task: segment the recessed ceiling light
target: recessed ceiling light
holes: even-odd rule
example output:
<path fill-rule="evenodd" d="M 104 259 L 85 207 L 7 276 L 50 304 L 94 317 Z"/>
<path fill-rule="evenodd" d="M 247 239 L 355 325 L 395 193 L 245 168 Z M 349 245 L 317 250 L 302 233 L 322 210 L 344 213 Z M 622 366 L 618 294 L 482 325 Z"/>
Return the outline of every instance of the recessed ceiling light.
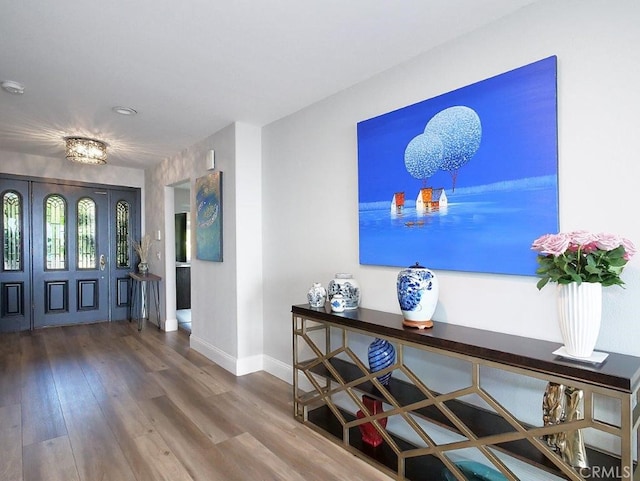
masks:
<path fill-rule="evenodd" d="M 25 89 L 23 85 L 18 82 L 10 80 L 5 80 L 0 83 L 2 89 L 12 94 L 19 95 L 23 94 Z"/>
<path fill-rule="evenodd" d="M 112 108 L 113 111 L 121 115 L 125 115 L 130 116 L 135 115 L 138 113 L 135 109 L 127 107 L 117 106 Z"/>

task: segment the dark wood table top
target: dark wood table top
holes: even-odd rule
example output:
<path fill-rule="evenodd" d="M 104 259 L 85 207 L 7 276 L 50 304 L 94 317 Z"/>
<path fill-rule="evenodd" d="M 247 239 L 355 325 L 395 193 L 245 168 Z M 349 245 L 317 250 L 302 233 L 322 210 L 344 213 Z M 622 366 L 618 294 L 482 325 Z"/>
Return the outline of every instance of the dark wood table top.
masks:
<path fill-rule="evenodd" d="M 150 273 L 143 275 L 139 273 L 133 272 L 129 272 L 129 277 L 137 281 L 143 282 L 146 281 L 161 281 L 162 279 L 160 276 Z"/>
<path fill-rule="evenodd" d="M 292 313 L 313 319 L 317 319 L 335 324 L 353 328 L 375 335 L 381 335 L 422 345 L 542 373 L 571 378 L 584 382 L 628 393 L 634 392 L 640 381 L 640 357 L 608 352 L 608 356 L 600 365 L 565 358 L 552 354 L 563 344 L 434 321 L 434 328 L 420 330 L 402 325 L 403 315 L 363 308 L 336 313 L 332 312 L 328 303 L 324 307 L 313 308 L 306 305 L 292 305 Z"/>

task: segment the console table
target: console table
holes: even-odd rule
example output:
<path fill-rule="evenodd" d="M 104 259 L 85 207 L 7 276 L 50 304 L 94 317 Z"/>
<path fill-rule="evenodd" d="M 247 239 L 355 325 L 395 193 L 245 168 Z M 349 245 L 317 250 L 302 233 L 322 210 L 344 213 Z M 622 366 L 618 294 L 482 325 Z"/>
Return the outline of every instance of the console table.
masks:
<path fill-rule="evenodd" d="M 293 339 L 293 398 L 295 418 L 396 479 L 427 480 L 467 479 L 456 463 L 463 449 L 482 456 L 485 464 L 511 481 L 519 481 L 518 465 L 539 473 L 538 480 L 561 478 L 579 481 L 598 479 L 639 480 L 640 474 L 636 466 L 640 408 L 637 401 L 640 387 L 640 357 L 611 353 L 601 365 L 590 364 L 564 359 L 552 354 L 560 344 L 437 322 L 432 329 L 420 330 L 402 326 L 402 316 L 364 308 L 333 314 L 328 304 L 320 309 L 298 304 L 292 307 Z M 548 426 L 542 423 L 543 388 L 539 394 L 539 424 L 528 424 L 519 420 L 508 402 L 497 400 L 485 387 L 486 371 L 502 372 L 505 379 L 528 379 L 537 385 L 541 381 L 564 385 L 583 392 L 583 418 Z M 547 444 L 544 436 L 593 431 L 599 436 L 612 437 L 619 446 L 619 452 L 614 454 L 586 445 L 589 468 L 574 468 Z M 415 366 L 409 366 L 407 359 L 417 352 L 467 368 L 470 382 L 450 392 L 438 392 L 430 387 L 432 380 L 415 374 Z M 395 346 L 396 363 L 382 371 L 370 374 L 366 354 L 358 356 L 363 340 L 371 341 L 375 338 L 387 339 Z M 372 424 L 385 441 L 375 448 L 362 441 L 360 424 Z M 615 404 L 616 421 L 601 419 L 597 407 L 604 401 L 608 405 Z M 382 401 L 385 412 L 372 413 L 364 406 L 363 395 Z M 391 418 L 399 419 L 411 434 L 392 432 Z M 430 428 L 450 434 L 452 440 L 438 441 Z M 388 385 L 382 385 L 376 377 L 390 371 L 394 373 Z M 384 418 L 389 420 L 386 430 L 380 421 Z M 467 401 L 471 397 L 483 403 Z"/>
<path fill-rule="evenodd" d="M 151 273 L 144 274 L 130 272 L 129 277 L 131 278 L 130 285 L 128 312 L 128 318 L 131 323 L 134 314 L 137 314 L 138 330 L 142 331 L 143 320 L 149 318 L 149 295 L 151 295 L 155 303 L 157 327 L 161 330 L 160 319 L 160 301 L 159 282 L 163 279 L 159 276 Z M 135 308 L 139 305 L 139 311 Z"/>

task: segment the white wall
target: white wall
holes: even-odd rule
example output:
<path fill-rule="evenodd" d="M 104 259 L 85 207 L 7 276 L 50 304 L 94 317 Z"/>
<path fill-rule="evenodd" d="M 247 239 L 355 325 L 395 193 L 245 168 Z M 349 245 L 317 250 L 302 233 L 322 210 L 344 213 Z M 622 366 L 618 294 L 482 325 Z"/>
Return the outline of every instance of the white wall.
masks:
<path fill-rule="evenodd" d="M 152 232 L 160 229 L 164 231 L 163 242 L 173 238 L 174 195 L 169 187 L 187 180 L 191 182 L 191 195 L 195 197 L 195 179 L 207 174 L 205 158 L 208 150 L 215 150 L 216 171 L 222 171 L 223 223 L 223 263 L 198 260 L 195 255 L 195 245 L 192 246 L 191 273 L 191 313 L 192 321 L 191 346 L 230 371 L 239 375 L 262 369 L 262 325 L 260 315 L 262 311 L 262 258 L 261 235 L 262 230 L 261 191 L 261 136 L 259 128 L 241 123 L 234 123 L 181 153 L 164 161 L 157 167 L 147 171 L 146 187 L 148 194 L 147 217 L 147 229 Z M 150 268 L 165 278 L 166 292 L 171 293 L 175 290 L 175 265 L 172 246 L 166 244 L 165 259 L 152 261 Z M 167 331 L 176 327 L 174 295 L 164 299 Z M 193 244 L 195 224 L 195 207 L 192 201 L 191 222 Z"/>
<path fill-rule="evenodd" d="M 31 176 L 35 177 L 66 180 L 141 188 L 144 186 L 144 170 L 109 165 L 97 166 L 74 164 L 63 158 L 44 157 L 3 151 L 0 154 L 0 171 L 7 174 Z"/>
<path fill-rule="evenodd" d="M 362 306 L 400 314 L 395 291 L 397 268 L 358 265 L 358 224 L 356 123 L 556 54 L 558 58 L 560 225 L 562 230 L 582 229 L 613 232 L 629 238 L 640 247 L 640 223 L 634 218 L 638 187 L 636 159 L 637 113 L 640 109 L 640 58 L 634 51 L 640 43 L 640 2 L 629 0 L 609 2 L 593 0 L 539 1 L 498 22 L 438 48 L 263 128 L 264 357 L 291 364 L 290 305 L 306 303 L 306 291 L 315 280 L 326 285 L 336 272 L 351 272 L 362 286 Z M 556 295 L 553 285 L 538 292 L 535 277 L 527 277 L 439 271 L 440 299 L 434 320 L 560 342 L 555 309 Z M 627 288 L 605 288 L 603 303 L 603 322 L 597 348 L 640 356 L 640 345 L 635 338 L 637 315 L 640 310 L 640 253 L 630 262 L 623 275 Z M 285 370 L 272 372 L 289 381 Z"/>
<path fill-rule="evenodd" d="M 263 326 L 261 314 L 263 308 L 262 231 L 262 169 L 261 146 L 261 129 L 237 122 L 236 127 L 236 161 L 235 200 L 236 222 L 235 233 L 236 243 L 237 318 L 238 358 L 242 362 L 235 370 L 241 374 L 263 369 Z"/>

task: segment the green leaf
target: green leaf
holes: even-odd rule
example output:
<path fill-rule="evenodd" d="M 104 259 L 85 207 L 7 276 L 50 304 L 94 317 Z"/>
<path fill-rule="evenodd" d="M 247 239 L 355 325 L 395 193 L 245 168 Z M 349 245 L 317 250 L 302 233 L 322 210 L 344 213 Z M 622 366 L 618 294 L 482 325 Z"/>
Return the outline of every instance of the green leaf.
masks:
<path fill-rule="evenodd" d="M 549 278 L 547 277 L 541 279 L 537 282 L 537 286 L 538 290 L 540 290 L 549 282 Z"/>

